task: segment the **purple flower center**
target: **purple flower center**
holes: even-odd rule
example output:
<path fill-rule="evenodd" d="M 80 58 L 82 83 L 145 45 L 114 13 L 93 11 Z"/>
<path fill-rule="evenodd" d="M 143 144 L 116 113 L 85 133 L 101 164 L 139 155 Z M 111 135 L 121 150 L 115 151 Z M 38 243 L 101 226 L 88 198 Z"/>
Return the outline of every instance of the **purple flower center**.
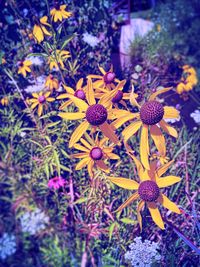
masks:
<path fill-rule="evenodd" d="M 104 123 L 107 119 L 108 114 L 106 109 L 103 105 L 99 104 L 95 104 L 89 107 L 88 108 L 86 112 L 86 118 L 89 123 L 94 126 L 98 126 Z"/>
<path fill-rule="evenodd" d="M 162 104 L 157 101 L 149 101 L 145 103 L 144 103 L 141 108 L 140 111 L 140 118 L 143 123 L 147 125 L 154 125 L 161 121 L 164 115 L 164 109 L 162 105 Z"/>
<path fill-rule="evenodd" d="M 118 103 L 122 100 L 123 96 L 123 92 L 119 90 L 116 95 L 112 98 L 112 102 L 114 103 Z"/>
<path fill-rule="evenodd" d="M 98 147 L 94 147 L 90 152 L 90 157 L 94 160 L 99 160 L 103 157 L 103 153 L 101 148 Z"/>
<path fill-rule="evenodd" d="M 156 201 L 160 194 L 160 191 L 158 186 L 154 181 L 150 181 L 148 180 L 140 183 L 138 190 L 139 195 L 141 199 L 147 202 L 149 202 Z"/>
<path fill-rule="evenodd" d="M 46 100 L 45 96 L 41 95 L 43 96 L 39 96 L 38 99 L 39 103 L 41 103 L 41 104 L 45 102 Z"/>
<path fill-rule="evenodd" d="M 79 89 L 80 90 L 76 90 L 74 94 L 74 96 L 75 96 L 80 99 L 85 100 L 86 96 L 85 97 L 85 92 L 83 90 Z"/>
<path fill-rule="evenodd" d="M 107 72 L 104 76 L 104 82 L 107 84 L 109 84 L 113 82 L 116 76 L 115 73 L 111 72 Z"/>

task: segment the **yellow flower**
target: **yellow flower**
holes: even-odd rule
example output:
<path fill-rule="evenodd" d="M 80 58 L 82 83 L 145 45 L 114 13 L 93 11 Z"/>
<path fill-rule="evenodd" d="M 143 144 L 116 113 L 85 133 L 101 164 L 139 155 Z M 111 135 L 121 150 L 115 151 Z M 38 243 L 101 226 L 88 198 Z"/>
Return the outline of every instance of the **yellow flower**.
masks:
<path fill-rule="evenodd" d="M 158 32 L 162 31 L 161 30 L 161 25 L 159 24 L 158 23 L 156 27 Z"/>
<path fill-rule="evenodd" d="M 75 154 L 74 153 L 73 157 L 81 159 L 79 163 L 76 166 L 76 170 L 79 170 L 86 166 L 87 166 L 88 172 L 91 178 L 94 176 L 93 170 L 95 167 L 107 173 L 109 173 L 110 172 L 109 167 L 103 162 L 107 159 L 113 159 L 118 160 L 119 156 L 113 153 L 112 154 L 113 147 L 114 149 L 113 145 L 111 146 L 107 146 L 106 143 L 109 139 L 104 137 L 104 138 L 100 140 L 98 140 L 98 134 L 95 139 L 96 140 L 92 139 L 88 134 L 87 136 L 87 141 L 81 137 L 80 142 L 83 144 L 75 144 L 74 147 L 75 148 L 81 151 L 81 153 Z"/>
<path fill-rule="evenodd" d="M 165 139 L 160 128 L 172 136 L 176 138 L 178 137 L 177 131 L 172 127 L 166 123 L 164 119 L 175 118 L 179 118 L 179 113 L 174 107 L 164 106 L 159 102 L 155 100 L 158 95 L 164 93 L 172 88 L 165 88 L 154 93 L 150 96 L 149 100 L 145 102 L 141 107 L 136 100 L 132 95 L 131 101 L 139 108 L 139 112 L 133 113 L 129 111 L 123 110 L 114 110 L 113 113 L 118 118 L 111 124 L 117 129 L 126 122 L 133 119 L 137 120 L 133 122 L 121 132 L 125 143 L 141 128 L 140 148 L 141 160 L 146 169 L 150 168 L 149 166 L 148 157 L 150 153 L 149 150 L 149 140 L 148 133 L 150 129 L 150 134 L 161 156 L 165 158 L 166 152 L 166 148 Z"/>
<path fill-rule="evenodd" d="M 94 85 L 94 89 L 98 89 L 101 91 L 106 88 L 106 89 L 111 90 L 113 89 L 113 85 L 115 89 L 115 85 L 114 82 L 118 83 L 120 82 L 116 77 L 115 73 L 113 71 L 113 67 L 112 65 L 110 69 L 107 73 L 102 67 L 99 66 L 99 69 L 103 76 L 99 75 L 88 75 L 87 78 L 96 79 L 98 79 L 93 83 Z"/>
<path fill-rule="evenodd" d="M 140 212 L 143 208 L 146 202 L 146 204 L 153 220 L 161 229 L 165 228 L 162 218 L 157 206 L 158 203 L 162 205 L 173 212 L 180 214 L 180 211 L 176 204 L 169 200 L 167 196 L 160 192 L 160 189 L 170 186 L 180 181 L 182 178 L 175 176 L 171 176 L 171 175 L 163 177 L 162 176 L 168 169 L 173 162 L 173 160 L 161 167 L 156 168 L 156 161 L 150 163 L 150 170 L 145 169 L 142 165 L 139 160 L 132 155 L 130 155 L 136 164 L 138 175 L 140 179 L 140 183 L 137 183 L 136 181 L 122 177 L 108 177 L 109 180 L 120 187 L 131 190 L 136 190 L 136 192 L 127 199 L 117 210 L 117 212 L 120 211 L 129 205 L 129 204 L 137 199 L 141 199 L 140 200 L 137 207 L 137 212 L 138 222 L 142 231 L 142 218 Z"/>
<path fill-rule="evenodd" d="M 59 19 L 60 23 L 63 19 L 68 18 L 73 14 L 70 12 L 68 12 L 64 9 L 66 9 L 67 5 L 61 5 L 60 7 L 58 3 L 56 3 L 54 8 L 50 11 L 50 13 L 54 22 L 57 22 Z"/>
<path fill-rule="evenodd" d="M 52 35 L 46 28 L 45 26 L 52 26 L 48 23 L 47 22 L 48 18 L 49 17 L 45 16 L 41 18 L 40 19 L 40 23 L 38 22 L 34 25 L 33 30 L 33 35 L 37 42 L 40 43 L 44 40 L 44 37 L 45 35 L 50 36 Z"/>
<path fill-rule="evenodd" d="M 63 112 L 58 114 L 61 118 L 69 120 L 74 120 L 85 119 L 76 129 L 73 133 L 70 139 L 69 143 L 69 147 L 73 147 L 76 142 L 78 142 L 82 136 L 88 129 L 91 125 L 95 131 L 98 126 L 107 138 L 108 137 L 113 143 L 118 144 L 119 140 L 110 124 L 107 121 L 107 119 L 111 119 L 113 117 L 111 108 L 108 111 L 106 104 L 100 100 L 97 105 L 94 95 L 93 87 L 91 79 L 88 78 L 86 93 L 86 99 L 88 104 L 83 100 L 74 96 L 69 94 L 68 96 L 78 108 L 80 111 L 72 113 Z"/>
<path fill-rule="evenodd" d="M 2 60 L 1 64 L 6 64 L 7 62 L 5 58 L 2 58 Z"/>
<path fill-rule="evenodd" d="M 177 85 L 176 90 L 178 94 L 182 94 L 182 93 L 190 91 L 197 85 L 198 81 L 196 70 L 192 67 L 188 65 L 185 65 L 181 68 L 183 68 L 183 77 L 181 78 L 181 82 Z"/>
<path fill-rule="evenodd" d="M 70 57 L 70 55 L 69 51 L 65 51 L 65 50 L 62 51 L 57 49 L 57 50 L 52 52 L 51 56 L 49 58 L 48 62 L 50 66 L 50 70 L 52 70 L 54 68 L 58 70 L 59 70 L 59 68 L 58 64 L 60 64 L 61 68 L 64 69 L 64 63 L 63 63 L 66 59 Z"/>
<path fill-rule="evenodd" d="M 176 88 L 176 90 L 178 94 L 182 94 L 185 90 L 186 92 L 185 88 L 185 84 L 182 82 L 178 84 Z"/>
<path fill-rule="evenodd" d="M 69 98 L 69 95 L 76 96 L 76 97 L 82 99 L 80 100 L 85 100 L 86 98 L 86 86 L 83 87 L 83 78 L 80 78 L 76 85 L 76 89 L 74 91 L 74 89 L 63 84 L 63 86 L 66 91 L 66 93 L 58 96 L 57 99 L 64 99 Z M 62 110 L 72 104 L 74 102 L 70 99 L 63 103 L 59 109 Z"/>
<path fill-rule="evenodd" d="M 40 92 L 39 94 L 35 93 L 32 94 L 33 98 L 28 100 L 29 103 L 32 103 L 31 108 L 31 109 L 35 109 L 38 105 L 38 116 L 41 116 L 43 112 L 43 108 L 48 106 L 46 104 L 47 102 L 51 102 L 55 101 L 55 98 L 49 97 L 51 93 L 52 92 L 45 92 L 47 93 Z"/>
<path fill-rule="evenodd" d="M 0 101 L 1 105 L 6 106 L 8 106 L 9 102 L 9 101 L 8 97 L 3 97 Z"/>
<path fill-rule="evenodd" d="M 59 88 L 59 84 L 58 79 L 54 78 L 53 75 L 50 74 L 46 79 L 45 84 L 46 88 L 47 87 L 52 91 L 53 89 L 57 90 Z"/>
<path fill-rule="evenodd" d="M 26 61 L 22 61 L 19 63 L 18 74 L 22 74 L 25 78 L 27 74 L 27 72 L 31 72 L 30 65 L 31 67 L 32 63 L 30 60 L 24 60 Z"/>
<path fill-rule="evenodd" d="M 96 97 L 101 99 L 106 101 L 104 102 L 110 103 L 110 105 L 107 105 L 110 107 L 115 106 L 113 107 L 118 108 L 118 105 L 119 103 L 128 109 L 128 108 L 125 101 L 123 100 L 130 100 L 130 99 L 132 96 L 132 92 L 130 93 L 123 93 L 123 88 L 126 82 L 126 80 L 122 80 L 116 85 L 118 86 L 114 86 L 112 90 L 105 90 L 105 88 L 102 92 L 98 92 L 98 90 L 95 95 Z M 136 98 L 138 97 L 138 95 L 133 93 L 133 97 Z M 99 90 L 101 90 L 100 87 Z"/>

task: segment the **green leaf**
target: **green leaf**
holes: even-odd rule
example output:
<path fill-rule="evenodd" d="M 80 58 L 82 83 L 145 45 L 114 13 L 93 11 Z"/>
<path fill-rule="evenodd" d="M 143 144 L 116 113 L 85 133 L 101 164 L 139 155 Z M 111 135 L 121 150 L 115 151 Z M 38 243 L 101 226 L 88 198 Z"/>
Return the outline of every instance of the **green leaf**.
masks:
<path fill-rule="evenodd" d="M 71 170 L 63 165 L 60 164 L 60 168 L 68 172 L 71 172 Z"/>
<path fill-rule="evenodd" d="M 126 224 L 136 224 L 136 221 L 129 218 L 122 218 L 120 221 Z"/>
<path fill-rule="evenodd" d="M 62 148 L 61 150 L 62 154 L 67 158 L 71 158 L 70 157 Z"/>
<path fill-rule="evenodd" d="M 46 127 L 47 128 L 53 127 L 59 124 L 61 121 L 57 121 L 57 122 L 47 124 Z"/>
<path fill-rule="evenodd" d="M 116 225 L 116 222 L 114 222 L 110 225 L 109 230 L 109 243 L 111 240 L 114 229 Z"/>
<path fill-rule="evenodd" d="M 71 34 L 73 35 L 70 35 L 62 39 L 61 38 L 62 47 L 61 45 L 61 50 L 63 50 L 68 43 L 77 35 L 75 34 Z"/>
<path fill-rule="evenodd" d="M 27 58 L 33 56 L 39 56 L 43 57 L 47 57 L 49 56 L 45 53 L 31 53 L 29 54 L 28 54 Z"/>
<path fill-rule="evenodd" d="M 41 148 L 42 150 L 43 148 L 43 146 L 37 142 L 31 139 L 29 139 L 30 141 L 31 142 L 35 144 Z"/>
<path fill-rule="evenodd" d="M 75 204 L 80 204 L 86 202 L 88 199 L 88 197 L 84 197 L 86 198 L 80 198 L 73 203 Z"/>
<path fill-rule="evenodd" d="M 56 150 L 54 150 L 53 153 L 54 158 L 58 173 L 59 177 L 60 175 L 60 163 L 58 154 Z"/>
<path fill-rule="evenodd" d="M 46 163 L 45 166 L 45 172 L 48 179 L 49 179 L 50 175 L 49 174 L 49 170 L 48 163 Z"/>

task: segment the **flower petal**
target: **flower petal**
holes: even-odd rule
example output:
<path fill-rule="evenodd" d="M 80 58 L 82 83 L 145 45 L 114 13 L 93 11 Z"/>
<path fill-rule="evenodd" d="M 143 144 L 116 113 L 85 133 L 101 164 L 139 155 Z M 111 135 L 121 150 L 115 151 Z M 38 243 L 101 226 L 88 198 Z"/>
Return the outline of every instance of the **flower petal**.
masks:
<path fill-rule="evenodd" d="M 39 104 L 38 109 L 38 116 L 40 117 L 42 115 L 43 109 L 43 105 Z"/>
<path fill-rule="evenodd" d="M 132 114 L 126 115 L 122 117 L 119 118 L 112 123 L 112 125 L 116 128 L 114 129 L 118 129 L 120 127 L 126 122 L 138 117 L 138 113 L 134 113 Z"/>
<path fill-rule="evenodd" d="M 76 85 L 76 90 L 78 90 L 82 88 L 83 82 L 83 78 L 80 78 Z"/>
<path fill-rule="evenodd" d="M 176 183 L 181 181 L 181 178 L 176 176 L 164 176 L 166 177 L 158 178 L 156 182 L 159 188 L 164 188 L 172 185 Z"/>
<path fill-rule="evenodd" d="M 85 117 L 85 113 L 78 112 L 72 113 L 62 112 L 64 113 L 59 112 L 61 113 L 58 113 L 58 117 L 59 116 L 64 119 L 71 120 L 76 120 L 81 119 Z"/>
<path fill-rule="evenodd" d="M 139 186 L 139 185 L 136 181 L 122 177 L 106 177 L 115 184 L 119 186 L 120 187 L 131 190 L 137 190 Z"/>
<path fill-rule="evenodd" d="M 93 88 L 92 81 L 89 77 L 87 81 L 86 94 L 86 98 L 89 104 L 89 105 L 93 105 L 97 103 L 96 102 L 94 95 L 94 91 Z"/>
<path fill-rule="evenodd" d="M 84 151 L 85 152 L 89 152 L 90 150 L 88 148 L 84 147 L 83 146 L 79 144 L 75 144 L 74 147 L 75 148 L 78 150 Z"/>
<path fill-rule="evenodd" d="M 89 174 L 92 179 L 94 175 L 93 171 L 94 161 L 93 160 L 89 160 L 91 161 L 89 162 L 87 167 L 88 171 Z"/>
<path fill-rule="evenodd" d="M 166 92 L 172 89 L 174 87 L 167 87 L 169 88 L 164 88 L 160 90 L 157 91 L 150 96 L 149 101 L 151 101 L 155 99 L 158 95 Z"/>
<path fill-rule="evenodd" d="M 76 166 L 75 170 L 79 170 L 86 166 L 89 162 L 91 159 L 89 157 L 85 157 L 87 158 L 82 159 Z"/>
<path fill-rule="evenodd" d="M 138 196 L 138 192 L 136 192 L 128 198 L 115 212 L 119 212 L 120 211 L 129 205 L 129 204 L 137 199 L 138 199 L 139 195 Z"/>
<path fill-rule="evenodd" d="M 110 125 L 106 122 L 103 123 L 103 124 L 99 126 L 99 127 L 105 136 L 109 138 L 113 143 L 117 144 L 121 143 L 120 142 L 117 136 L 113 130 L 112 126 Z"/>
<path fill-rule="evenodd" d="M 163 175 L 169 168 L 174 162 L 174 160 L 173 160 L 169 162 L 162 166 L 163 167 L 158 168 L 158 170 L 156 170 L 159 177 Z"/>
<path fill-rule="evenodd" d="M 149 153 L 149 149 L 148 134 L 148 126 L 143 124 L 141 133 L 140 146 L 140 155 L 141 161 L 144 167 L 149 170 L 150 169 L 148 157 Z"/>
<path fill-rule="evenodd" d="M 179 118 L 180 114 L 179 116 L 179 111 L 173 107 L 167 106 L 165 106 L 164 109 L 164 114 L 163 118 L 165 119 L 166 118 L 172 119 L 171 118 L 175 119 Z"/>
<path fill-rule="evenodd" d="M 108 173 L 109 173 L 109 167 L 102 161 L 104 160 L 97 160 L 96 163 L 97 166 L 104 171 Z"/>
<path fill-rule="evenodd" d="M 122 135 L 124 138 L 124 142 L 126 143 L 129 139 L 131 137 L 139 130 L 142 124 L 142 122 L 140 121 L 136 121 L 132 123 L 122 131 Z"/>
<path fill-rule="evenodd" d="M 157 125 L 152 125 L 150 128 L 150 133 L 153 140 L 161 156 L 165 156 L 166 154 L 166 147 L 164 135 L 162 133 L 160 129 Z"/>
<path fill-rule="evenodd" d="M 166 208 L 169 210 L 172 210 L 170 211 L 174 212 L 178 214 L 181 214 L 180 210 L 176 204 L 174 203 L 169 199 L 168 198 L 168 197 L 161 193 L 161 194 L 158 199 L 159 203 L 160 203 Z"/>
<path fill-rule="evenodd" d="M 162 119 L 159 123 L 162 129 L 170 135 L 176 138 L 178 137 L 178 133 L 177 133 L 176 129 L 175 129 L 168 124 L 163 120 Z"/>
<path fill-rule="evenodd" d="M 137 171 L 140 178 L 142 181 L 142 178 L 144 174 L 144 169 L 140 161 L 131 153 L 129 153 L 130 156 L 134 161 L 137 168 Z"/>
<path fill-rule="evenodd" d="M 155 203 L 153 202 L 147 202 L 147 205 L 149 209 L 151 216 L 153 220 L 161 229 L 165 229 L 163 221 L 160 213 Z"/>
<path fill-rule="evenodd" d="M 73 133 L 70 139 L 69 144 L 69 148 L 71 148 L 82 136 L 87 130 L 89 127 L 89 123 L 86 121 L 85 121 L 81 123 L 76 129 Z"/>
<path fill-rule="evenodd" d="M 88 104 L 84 101 L 74 96 L 69 94 L 69 97 L 73 102 L 79 109 L 81 111 L 86 111 L 88 107 Z"/>
<path fill-rule="evenodd" d="M 140 212 L 143 208 L 145 204 L 145 202 L 141 200 L 138 205 L 137 208 L 137 217 L 140 228 L 140 231 L 142 231 L 142 217 Z"/>

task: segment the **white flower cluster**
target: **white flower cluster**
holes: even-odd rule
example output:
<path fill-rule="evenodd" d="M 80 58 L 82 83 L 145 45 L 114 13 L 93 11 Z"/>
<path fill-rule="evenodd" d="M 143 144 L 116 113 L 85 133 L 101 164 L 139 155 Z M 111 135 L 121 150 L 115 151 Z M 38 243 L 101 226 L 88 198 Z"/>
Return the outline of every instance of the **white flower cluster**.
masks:
<path fill-rule="evenodd" d="M 14 235 L 12 234 L 4 233 L 2 237 L 0 239 L 0 259 L 4 260 L 5 259 L 9 256 L 15 253 L 16 251 L 16 240 Z"/>
<path fill-rule="evenodd" d="M 42 230 L 46 228 L 46 226 L 49 222 L 49 218 L 44 212 L 37 208 L 35 211 L 29 212 L 24 213 L 20 219 L 21 224 L 22 232 L 26 232 L 30 234 L 30 235 L 34 235 Z"/>
<path fill-rule="evenodd" d="M 85 42 L 93 48 L 96 46 L 97 46 L 100 41 L 97 37 L 90 34 L 86 32 L 86 33 L 83 34 L 83 41 Z"/>
<path fill-rule="evenodd" d="M 191 112 L 190 117 L 192 117 L 194 119 L 195 123 L 200 124 L 200 110 L 196 109 L 198 110 L 195 110 L 192 114 Z"/>
<path fill-rule="evenodd" d="M 157 250 L 159 249 L 158 243 L 152 242 L 148 240 L 146 240 L 143 242 L 142 243 L 141 237 L 137 237 L 134 239 L 134 243 L 130 244 L 129 249 L 130 247 L 130 251 L 126 252 L 125 255 L 125 260 L 131 264 L 134 267 L 138 266 L 139 267 L 149 267 L 154 263 L 160 261 L 161 257 Z"/>
<path fill-rule="evenodd" d="M 31 80 L 29 78 L 29 82 L 32 83 L 31 85 L 27 86 L 24 90 L 28 93 L 33 93 L 37 92 L 36 93 L 44 90 L 45 86 L 45 83 L 46 77 L 43 75 L 36 78 L 37 79 Z"/>
<path fill-rule="evenodd" d="M 31 61 L 33 65 L 38 66 L 42 66 L 44 62 L 41 57 L 37 56 L 30 56 L 26 59 Z"/>

